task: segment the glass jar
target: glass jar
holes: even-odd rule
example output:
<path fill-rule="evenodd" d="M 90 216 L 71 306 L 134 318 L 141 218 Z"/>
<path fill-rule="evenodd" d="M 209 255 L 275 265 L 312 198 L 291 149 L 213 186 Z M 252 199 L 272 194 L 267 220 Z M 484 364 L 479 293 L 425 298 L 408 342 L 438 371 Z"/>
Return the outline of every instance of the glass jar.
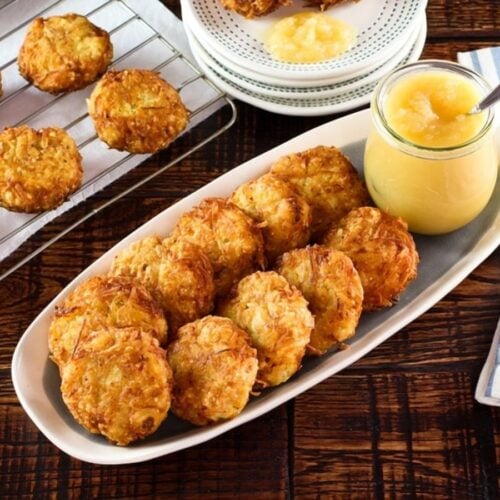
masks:
<path fill-rule="evenodd" d="M 451 62 L 430 60 L 417 62 L 397 69 L 378 84 L 373 96 L 371 105 L 372 127 L 365 149 L 365 178 L 369 192 L 378 207 L 394 215 L 402 217 L 408 224 L 411 231 L 423 234 L 443 234 L 462 227 L 477 216 L 487 204 L 494 190 L 498 168 L 498 162 L 493 132 L 494 116 L 493 108 L 485 111 L 485 118 L 480 130 L 471 138 L 453 147 L 425 147 L 414 143 L 398 134 L 389 124 L 385 114 L 384 103 L 396 83 L 406 76 L 424 72 L 451 72 L 462 76 L 474 84 L 482 97 L 492 90 L 483 78 L 471 70 Z"/>

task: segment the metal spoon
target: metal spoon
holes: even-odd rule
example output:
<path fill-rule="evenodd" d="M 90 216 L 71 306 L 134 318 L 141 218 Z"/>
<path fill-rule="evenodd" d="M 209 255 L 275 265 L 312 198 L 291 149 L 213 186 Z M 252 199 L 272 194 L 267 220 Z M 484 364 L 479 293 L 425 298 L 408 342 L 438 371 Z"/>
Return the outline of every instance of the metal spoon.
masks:
<path fill-rule="evenodd" d="M 473 107 L 466 115 L 471 115 L 479 113 L 483 111 L 492 105 L 500 99 L 500 85 L 499 85 L 480 102 Z"/>

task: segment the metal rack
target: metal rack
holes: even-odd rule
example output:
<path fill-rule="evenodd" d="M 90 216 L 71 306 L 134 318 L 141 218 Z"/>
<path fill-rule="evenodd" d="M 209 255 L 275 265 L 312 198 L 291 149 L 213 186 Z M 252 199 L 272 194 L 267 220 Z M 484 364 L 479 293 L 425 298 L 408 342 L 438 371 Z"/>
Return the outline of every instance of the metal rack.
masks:
<path fill-rule="evenodd" d="M 168 56 L 153 68 L 156 72 L 163 70 L 176 61 L 181 61 L 193 74 L 175 87 L 178 92 L 199 81 L 211 89 L 214 96 L 189 111 L 190 122 L 210 107 L 221 104 L 219 111 L 224 108 L 229 109 L 229 116 L 224 124 L 192 146 L 186 151 L 152 173 L 105 202 L 68 226 L 63 230 L 15 263 L 0 275 L 1 281 L 62 237 L 84 222 L 168 169 L 208 143 L 231 127 L 236 118 L 236 109 L 232 101 L 219 89 L 213 84 L 171 43 L 124 0 L 104 0 L 102 4 L 83 14 L 89 17 L 112 5 L 119 5 L 130 13 L 130 17 L 109 31 L 110 35 L 117 34 L 136 20 L 151 30 L 152 34 L 112 61 L 113 67 L 157 40 L 165 46 Z M 92 194 L 85 195 L 86 189 L 93 186 L 102 178 L 118 169 L 136 155 L 128 154 L 106 167 L 82 184 L 80 188 L 70 196 L 70 200 L 82 195 L 86 198 Z M 54 7 L 63 5 L 67 0 L 57 0 L 0 36 L 0 43 L 7 38 L 25 27 L 36 18 L 48 13 Z M 9 126 L 15 126 L 32 121 L 47 112 L 68 94 L 61 94 Z M 22 231 L 28 230 L 48 213 L 44 212 L 33 216 L 19 226 L 5 234 L 0 234 L 0 245 L 8 242 Z M 0 115 L 4 106 L 14 99 L 19 98 L 32 86 L 27 83 L 0 99 Z M 89 117 L 85 111 L 60 128 L 68 130 L 76 126 Z M 76 143 L 81 151 L 99 138 L 94 133 Z M 17 53 L 16 55 L 0 66 L 1 73 L 17 62 Z M 0 6 L 0 12 L 17 0 L 8 1 Z"/>

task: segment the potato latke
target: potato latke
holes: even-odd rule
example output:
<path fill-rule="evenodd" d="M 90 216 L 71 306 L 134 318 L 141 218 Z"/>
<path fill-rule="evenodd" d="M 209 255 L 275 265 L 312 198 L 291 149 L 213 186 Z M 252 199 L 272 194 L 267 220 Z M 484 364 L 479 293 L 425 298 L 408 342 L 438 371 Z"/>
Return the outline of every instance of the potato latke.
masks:
<path fill-rule="evenodd" d="M 323 246 L 313 246 L 302 249 L 298 249 L 284 254 L 278 262 L 276 270 L 290 283 L 299 289 L 309 303 L 309 308 L 314 316 L 315 326 L 312 332 L 308 351 L 313 354 L 322 354 L 332 347 L 341 343 L 353 336 L 362 311 L 363 291 L 360 278 L 350 259 L 343 253 Z"/>
<path fill-rule="evenodd" d="M 12 211 L 32 213 L 52 209 L 63 203 L 66 198 L 80 186 L 83 174 L 81 163 L 81 156 L 74 141 L 64 130 L 55 127 L 47 128 L 36 131 L 24 125 L 16 128 L 6 128 L 0 134 L 0 205 Z"/>
<path fill-rule="evenodd" d="M 112 60 L 113 48 L 108 33 L 94 25 L 86 17 L 75 14 L 65 14 L 67 15 L 35 19 L 30 26 L 23 43 L 18 58 L 19 69 L 22 76 L 41 90 L 56 94 L 62 92 L 78 90 L 97 80 L 106 70 Z"/>
<path fill-rule="evenodd" d="M 72 356 L 79 341 L 88 335 L 94 330 L 106 327 L 134 327 L 151 333 L 161 343 L 165 343 L 167 335 L 167 326 L 163 313 L 150 294 L 142 285 L 132 279 L 123 277 L 99 276 L 88 279 L 76 288 L 55 311 L 54 317 L 49 329 L 49 349 L 53 359 L 61 370 Z"/>
<path fill-rule="evenodd" d="M 363 309 L 368 311 L 392 305 L 399 295 L 416 276 L 419 259 L 413 238 L 407 229 L 407 224 L 400 218 L 394 217 L 376 208 L 368 207 L 363 207 L 352 210 L 338 224 L 333 226 L 324 236 L 323 243 L 328 246 L 346 253 L 352 260 L 360 276 L 364 291 Z"/>
<path fill-rule="evenodd" d="M 186 323 L 193 321 L 209 313 L 213 309 L 214 293 L 214 284 L 212 267 L 208 258 L 200 247 L 187 241 L 174 241 L 170 239 L 163 242 L 156 236 L 150 236 L 134 243 L 117 255 L 113 261 L 112 274 L 133 277 L 143 284 L 152 294 L 163 308 L 168 321 L 170 339 L 174 338 L 179 327 Z"/>
<path fill-rule="evenodd" d="M 252 181 L 247 182 L 235 190 L 230 200 L 258 223 L 262 230 L 266 255 L 270 264 L 280 255 L 290 250 L 304 246 L 308 243 L 310 236 L 311 212 L 310 207 L 303 197 L 296 192 L 292 185 L 272 174 L 268 173 Z"/>
<path fill-rule="evenodd" d="M 108 71 L 97 84 L 88 101 L 88 110 L 100 139 L 112 148 L 133 153 L 154 153 L 167 147 L 186 127 L 188 120 L 188 113 L 178 92 L 157 73 L 149 70 L 131 69 L 120 71 Z"/>
<path fill-rule="evenodd" d="M 274 272 L 257 272 L 243 278 L 235 288 L 227 301 L 222 303 L 218 312 L 232 320 L 249 334 L 252 345 L 256 348 L 259 361 L 259 369 L 257 380 L 260 387 L 265 387 L 278 385 L 286 381 L 299 369 L 314 326 L 314 320 L 307 306 L 307 302 L 299 291 L 288 283 L 285 278 Z"/>
<path fill-rule="evenodd" d="M 209 316 L 183 326 L 178 332 L 178 338 L 168 347 L 168 360 L 174 374 L 174 386 L 172 410 L 177 416 L 199 426 L 226 420 L 237 416 L 247 404 L 251 390 L 255 382 L 258 366 L 256 351 L 249 344 L 248 335 L 234 324 L 230 319 L 213 316 Z"/>
<path fill-rule="evenodd" d="M 134 328 L 104 328 L 95 331 L 79 343 L 73 355 L 61 372 L 61 390 L 63 399 L 74 418 L 90 432 L 103 435 L 113 443 L 124 445 L 152 434 L 166 417 L 171 404 L 172 372 L 166 360 L 166 352 L 159 347 L 157 340 L 148 333 Z"/>
<path fill-rule="evenodd" d="M 235 205 L 221 198 L 208 198 L 180 217 L 172 233 L 172 238 L 186 240 L 198 245 L 205 251 L 213 267 L 216 293 L 219 297 L 225 295 L 235 283 L 244 276 L 256 270 L 264 268 L 265 263 L 263 237 L 261 232 L 256 223 Z"/>
<path fill-rule="evenodd" d="M 282 157 L 271 167 L 271 172 L 286 181 L 290 182 L 306 200 L 312 208 L 312 236 L 316 238 L 322 234 L 332 223 L 338 220 L 353 208 L 371 203 L 370 198 L 364 182 L 360 178 L 356 170 L 345 155 L 338 149 L 334 147 L 319 146 L 308 150 Z"/>
<path fill-rule="evenodd" d="M 235 12 L 247 18 L 252 18 L 262 16 L 270 13 L 282 6 L 290 5 L 293 0 L 221 0 L 222 7 Z"/>

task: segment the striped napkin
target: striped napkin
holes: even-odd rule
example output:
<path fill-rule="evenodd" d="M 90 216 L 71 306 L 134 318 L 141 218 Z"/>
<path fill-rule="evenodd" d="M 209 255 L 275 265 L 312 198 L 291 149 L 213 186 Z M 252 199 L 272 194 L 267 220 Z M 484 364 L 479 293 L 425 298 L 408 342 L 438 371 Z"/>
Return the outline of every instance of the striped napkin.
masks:
<path fill-rule="evenodd" d="M 475 397 L 478 402 L 494 406 L 500 406 L 500 321 L 499 321 L 488 356 L 479 378 L 475 393 Z M 500 83 L 500 47 L 486 48 L 470 52 L 458 52 L 458 62 L 470 68 L 483 75 L 493 87 Z M 500 106 L 497 105 L 497 111 Z"/>
<path fill-rule="evenodd" d="M 470 68 L 483 75 L 488 82 L 493 86 L 500 84 L 500 46 L 497 47 L 480 49 L 475 51 L 467 52 L 458 52 L 457 57 L 459 63 Z"/>

